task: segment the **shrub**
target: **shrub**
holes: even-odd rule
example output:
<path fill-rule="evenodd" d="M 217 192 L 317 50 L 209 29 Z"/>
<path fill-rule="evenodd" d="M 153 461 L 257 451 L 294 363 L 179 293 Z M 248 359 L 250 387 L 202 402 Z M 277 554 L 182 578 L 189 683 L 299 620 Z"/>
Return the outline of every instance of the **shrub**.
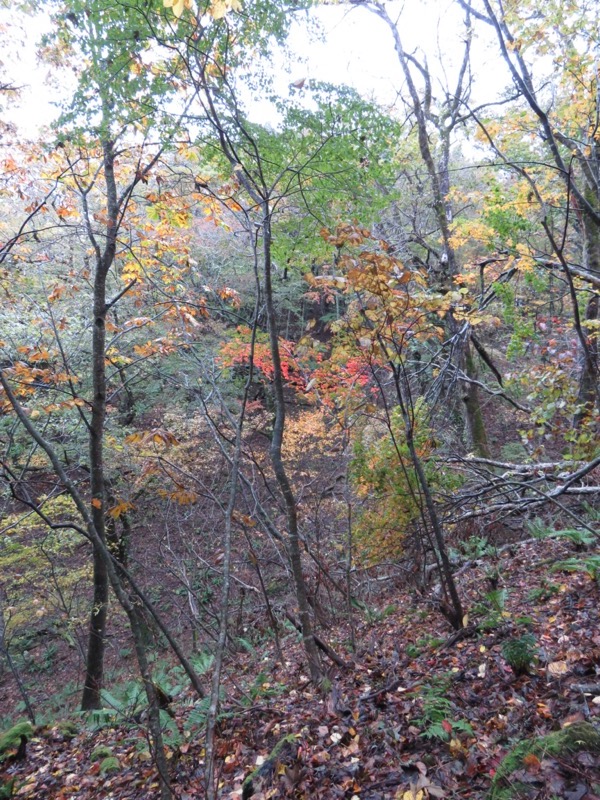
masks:
<path fill-rule="evenodd" d="M 350 469 L 350 477 L 357 495 L 364 503 L 357 516 L 355 531 L 358 553 L 374 563 L 387 558 L 397 558 L 402 554 L 405 533 L 419 523 L 421 512 L 421 499 L 418 482 L 406 440 L 401 411 L 397 408 L 392 411 L 388 420 L 366 426 L 361 431 L 354 445 L 354 456 Z M 459 478 L 431 458 L 436 445 L 429 422 L 429 410 L 424 400 L 418 400 L 414 407 L 414 445 L 422 460 L 427 480 L 433 490 L 442 489 L 447 492 L 457 487 Z"/>

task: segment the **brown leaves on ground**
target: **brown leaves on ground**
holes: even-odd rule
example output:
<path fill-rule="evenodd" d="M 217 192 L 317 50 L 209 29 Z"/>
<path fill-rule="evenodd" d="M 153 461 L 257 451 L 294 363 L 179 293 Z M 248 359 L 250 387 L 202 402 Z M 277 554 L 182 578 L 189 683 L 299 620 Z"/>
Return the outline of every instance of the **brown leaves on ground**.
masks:
<path fill-rule="evenodd" d="M 379 599 L 382 609 L 392 600 L 396 611 L 370 627 L 357 618 L 359 647 L 351 670 L 331 674 L 331 686 L 323 693 L 311 685 L 303 670 L 301 648 L 293 634 L 283 641 L 287 662 L 281 665 L 268 644 L 259 656 L 241 652 L 230 665 L 217 745 L 219 796 L 227 800 L 242 798 L 323 798 L 353 800 L 425 800 L 429 798 L 485 798 L 501 763 L 516 743 L 581 721 L 600 722 L 600 634 L 597 585 L 585 575 L 547 572 L 547 562 L 564 555 L 564 544 L 546 541 L 517 545 L 502 555 L 497 565 L 506 594 L 505 604 L 488 630 L 445 645 L 451 634 L 442 617 L 408 593 Z M 26 761 L 4 764 L 5 779 L 14 777 L 16 798 L 129 798 L 139 800 L 158 796 L 155 772 L 142 727 L 133 724 L 67 738 L 55 727 L 42 728 L 28 744 Z M 585 750 L 565 756 L 526 752 L 518 768 L 505 781 L 511 797 L 589 800 L 600 797 L 599 755 Z M 186 723 L 194 698 L 178 697 L 173 706 L 184 743 L 169 750 L 174 795 L 182 800 L 204 797 L 204 755 L 202 731 L 191 734 Z M 525 627 L 534 634 L 540 655 L 530 674 L 516 678 L 502 655 L 502 642 Z M 485 607 L 486 566 L 477 564 L 462 574 L 462 590 L 472 610 Z M 108 745 L 119 763 L 119 771 L 104 775 L 89 754 L 100 744 Z M 328 639 L 341 653 L 350 633 L 346 622 L 328 631 Z M 534 591 L 549 586 L 548 593 Z"/>

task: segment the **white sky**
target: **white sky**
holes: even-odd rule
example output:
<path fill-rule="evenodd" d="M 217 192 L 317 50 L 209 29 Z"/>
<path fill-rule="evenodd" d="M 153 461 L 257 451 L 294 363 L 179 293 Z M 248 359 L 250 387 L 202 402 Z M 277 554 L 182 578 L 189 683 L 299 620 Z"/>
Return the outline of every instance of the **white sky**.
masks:
<path fill-rule="evenodd" d="M 385 106 L 393 106 L 403 85 L 402 75 L 393 47 L 392 37 L 384 22 L 362 8 L 334 5 L 311 11 L 322 25 L 323 41 L 311 40 L 304 17 L 300 15 L 292 30 L 290 45 L 298 57 L 293 63 L 285 65 L 276 57 L 280 86 L 283 90 L 291 81 L 312 79 L 338 84 L 346 83 Z M 36 44 L 48 23 L 41 16 L 31 19 L 0 8 L 0 25 L 11 22 L 11 34 L 2 53 L 2 74 L 25 88 L 17 105 L 10 103 L 3 115 L 19 126 L 22 135 L 33 137 L 57 115 L 56 105 L 66 93 L 65 88 L 46 83 L 48 68 L 36 62 Z M 401 13 L 399 27 L 405 49 L 418 55 L 425 53 L 432 72 L 443 80 L 442 63 L 451 88 L 455 79 L 457 61 L 462 55 L 461 41 L 463 13 L 452 0 L 407 0 L 389 3 L 390 16 Z M 477 78 L 485 87 L 486 93 L 499 91 L 506 78 L 502 62 L 497 57 L 493 43 L 476 39 L 473 46 L 473 63 Z M 254 105 L 251 116 L 260 121 L 268 121 L 270 112 L 268 106 Z M 441 49 L 444 53 L 443 59 L 438 58 Z M 476 88 L 475 99 L 480 99 Z"/>
<path fill-rule="evenodd" d="M 291 31 L 290 47 L 298 53 L 298 63 L 290 65 L 281 64 L 280 85 L 282 92 L 286 82 L 306 79 L 353 86 L 366 98 L 372 98 L 385 107 L 398 106 L 398 93 L 403 90 L 404 79 L 394 48 L 392 35 L 385 22 L 364 8 L 330 5 L 309 11 L 320 23 L 323 34 L 322 40 L 313 39 L 301 14 Z M 442 83 L 453 90 L 463 54 L 464 13 L 454 0 L 394 0 L 386 4 L 390 17 L 399 20 L 398 27 L 404 48 L 422 61 L 424 56 L 434 78 L 434 95 Z M 475 25 L 471 53 L 474 74 L 473 103 L 480 103 L 495 99 L 509 81 L 507 68 L 497 54 L 497 49 L 486 26 Z"/>

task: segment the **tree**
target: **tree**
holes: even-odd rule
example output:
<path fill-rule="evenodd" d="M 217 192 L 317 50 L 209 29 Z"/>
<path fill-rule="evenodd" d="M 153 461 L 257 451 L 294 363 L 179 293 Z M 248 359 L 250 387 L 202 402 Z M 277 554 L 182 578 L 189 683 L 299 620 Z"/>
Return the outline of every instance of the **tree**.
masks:
<path fill-rule="evenodd" d="M 11 261 L 16 320 L 35 310 L 38 314 L 34 335 L 31 327 L 15 329 L 15 314 L 7 315 L 3 332 L 6 357 L 0 377 L 4 391 L 4 409 L 12 407 L 31 442 L 48 457 L 57 481 L 56 491 L 70 494 L 80 521 L 56 519 L 34 490 L 28 490 L 28 461 L 22 466 L 9 438 L 3 472 L 16 500 L 34 511 L 51 530 L 69 528 L 85 536 L 93 548 L 94 588 L 83 707 L 98 707 L 102 701 L 103 665 L 109 584 L 127 615 L 150 710 L 150 728 L 164 797 L 171 796 L 162 742 L 160 708 L 147 655 L 146 628 L 155 624 L 174 650 L 200 696 L 204 691 L 192 667 L 158 613 L 127 569 L 119 544 L 111 539 L 111 529 L 132 504 L 113 496 L 115 481 L 105 457 L 107 410 L 120 389 L 123 367 L 111 371 L 110 364 L 133 363 L 127 356 L 127 338 L 148 324 L 131 303 L 134 318 L 116 315 L 142 278 L 152 283 L 148 270 L 152 264 L 161 270 L 164 263 L 162 248 L 168 241 L 157 223 L 155 239 L 150 239 L 135 188 L 146 184 L 150 170 L 157 165 L 162 150 L 154 145 L 127 145 L 109 140 L 87 144 L 82 135 L 76 143 L 64 143 L 44 161 L 48 183 L 58 197 L 49 205 L 47 184 L 41 200 L 34 198 L 28 217 L 4 248 L 4 258 Z M 139 361 L 170 349 L 158 342 L 155 349 L 134 344 L 128 351 Z M 28 270 L 37 259 L 46 268 L 38 284 Z M 166 320 L 178 302 L 171 296 L 170 304 L 160 303 Z M 136 276 L 125 270 L 130 259 L 146 273 Z M 83 453 L 83 438 L 88 440 L 89 464 Z M 64 431 L 69 430 L 68 447 L 61 447 Z M 168 213 L 180 214 L 171 202 Z M 20 344 L 20 336 L 35 342 Z"/>
<path fill-rule="evenodd" d="M 360 160 L 352 153 L 352 167 L 336 163 L 331 169 L 331 161 L 341 154 L 338 143 L 345 136 L 359 142 L 369 122 L 383 126 L 377 114 L 365 112 L 365 108 L 352 93 L 342 94 L 332 102 L 324 88 L 322 101 L 318 91 L 314 94 L 321 107 L 316 115 L 294 106 L 282 110 L 284 121 L 282 133 L 271 131 L 248 120 L 241 105 L 235 72 L 242 56 L 241 42 L 255 45 L 267 35 L 267 29 L 244 28 L 245 19 L 234 7 L 224 20 L 213 5 L 209 10 L 215 21 L 211 24 L 212 46 L 196 35 L 197 18 L 183 13 L 178 28 L 185 33 L 178 45 L 181 72 L 195 96 L 200 112 L 194 120 L 200 131 L 199 141 L 205 143 L 217 140 L 222 170 L 230 170 L 230 188 L 253 250 L 257 275 L 257 290 L 265 307 L 271 366 L 270 379 L 274 411 L 270 450 L 272 468 L 284 506 L 287 525 L 287 549 L 293 577 L 305 649 L 312 679 L 319 685 L 323 674 L 315 641 L 302 562 L 297 499 L 282 452 L 287 412 L 280 340 L 280 324 L 276 307 L 274 279 L 276 250 L 285 252 L 277 233 L 301 208 L 301 214 L 314 228 L 336 188 L 343 188 L 345 196 L 358 195 Z M 268 32 L 281 39 L 289 24 L 282 6 L 274 5 L 271 9 L 272 20 Z M 352 114 L 353 107 L 360 110 L 362 118 Z M 288 249 L 286 264 L 292 255 Z"/>
<path fill-rule="evenodd" d="M 120 300 L 137 283 L 135 278 L 109 298 L 110 284 L 120 283 L 112 277 L 123 251 L 130 250 L 135 237 L 128 214 L 137 185 L 148 183 L 148 176 L 159 160 L 163 147 L 145 142 L 137 149 L 137 159 L 123 175 L 124 181 L 120 188 L 117 160 L 127 153 L 122 141 L 136 129 L 147 138 L 151 131 L 162 132 L 156 101 L 166 96 L 164 76 L 159 68 L 157 79 L 149 64 L 140 66 L 141 38 L 139 26 L 144 19 L 133 6 L 127 15 L 128 38 L 123 38 L 123 10 L 107 2 L 84 8 L 76 4 L 62 19 L 56 52 L 63 54 L 65 46 L 75 41 L 69 26 L 82 29 L 76 38 L 78 55 L 88 62 L 70 112 L 61 119 L 61 139 L 57 142 L 64 166 L 59 174 L 60 205 L 54 207 L 60 224 L 77 216 L 82 226 L 77 228 L 90 250 L 83 255 L 84 263 L 91 257 L 91 303 L 89 323 L 92 331 L 90 362 L 82 370 L 89 379 L 90 400 L 80 394 L 72 364 L 66 360 L 60 329 L 50 311 L 51 326 L 55 336 L 56 355 L 63 360 L 63 375 L 57 381 L 66 385 L 72 407 L 77 409 L 89 440 L 89 506 L 70 474 L 68 461 L 62 464 L 55 447 L 34 426 L 8 381 L 20 378 L 18 364 L 0 376 L 5 395 L 31 439 L 45 452 L 64 490 L 70 494 L 86 527 L 70 524 L 88 538 L 93 547 L 94 587 L 82 706 L 84 710 L 101 706 L 109 583 L 128 616 L 149 705 L 150 725 L 163 798 L 171 796 L 163 746 L 158 699 L 151 675 L 144 638 L 145 618 L 125 587 L 126 580 L 139 595 L 123 564 L 110 549 L 107 536 L 110 491 L 104 454 L 108 394 L 106 321 Z M 33 203 L 23 225 L 2 249 L 5 258 L 30 235 L 39 243 L 39 234 L 29 228 L 34 215 L 46 209 L 48 196 Z M 203 693 L 196 675 L 155 612 L 150 612 L 180 657 L 197 689 Z M 49 526 L 54 524 L 35 503 L 29 503 Z M 59 298 L 66 288 L 58 286 L 49 301 Z M 58 388 L 50 369 L 50 388 Z M 129 241 L 120 238 L 129 226 Z M 51 405 L 45 410 L 50 413 L 60 406 Z M 130 66 L 138 67 L 130 77 Z M 41 358 L 51 358 L 47 350 Z"/>
<path fill-rule="evenodd" d="M 74 58 L 86 58 L 88 68 L 80 74 L 80 84 L 70 110 L 60 124 L 63 136 L 81 137 L 81 127 L 68 134 L 69 123 L 77 125 L 93 120 L 100 156 L 98 166 L 81 176 L 78 170 L 79 160 L 66 151 L 71 180 L 79 197 L 88 244 L 92 251 L 93 269 L 91 380 L 91 402 L 90 415 L 86 422 L 89 438 L 91 516 L 99 539 L 106 543 L 106 521 L 107 495 L 104 443 L 107 397 L 106 356 L 106 321 L 108 313 L 124 292 L 109 300 L 107 283 L 118 253 L 120 229 L 136 186 L 146 179 L 160 157 L 161 147 L 147 156 L 141 151 L 136 171 L 119 191 L 115 171 L 120 141 L 135 125 L 147 134 L 153 128 L 160 130 L 157 102 L 164 93 L 163 79 L 157 80 L 148 69 L 141 65 L 141 53 L 148 36 L 140 33 L 144 19 L 134 5 L 124 16 L 122 7 L 109 2 L 100 2 L 84 9 L 77 1 L 64 14 L 57 34 L 61 47 L 70 46 L 75 48 Z M 82 709 L 99 708 L 103 674 L 105 636 L 108 608 L 108 575 L 102 552 L 94 545 L 94 591 L 87 657 L 87 669 L 82 702 Z M 100 229 L 94 218 L 95 210 L 90 207 L 91 193 L 102 179 L 105 202 Z"/>
<path fill-rule="evenodd" d="M 431 437 L 427 436 L 427 416 L 422 400 L 414 402 L 411 376 L 406 366 L 409 343 L 413 341 L 439 340 L 443 329 L 428 320 L 432 311 L 439 311 L 439 297 L 423 289 L 424 279 L 420 272 L 410 270 L 389 253 L 390 247 L 384 242 L 372 242 L 369 231 L 352 226 L 339 227 L 335 232 L 323 231 L 324 238 L 339 250 L 338 268 L 344 273 L 347 291 L 355 298 L 348 309 L 345 324 L 352 334 L 350 353 L 359 356 L 372 374 L 374 409 L 368 409 L 368 416 L 382 421 L 387 438 L 365 469 L 359 469 L 359 479 L 368 484 L 376 497 L 383 499 L 380 480 L 382 470 L 381 459 L 391 461 L 398 474 L 385 473 L 385 481 L 394 484 L 392 498 L 386 498 L 393 519 L 392 530 L 402 540 L 410 524 L 419 518 L 423 526 L 423 537 L 431 548 L 440 573 L 443 593 L 440 609 L 457 631 L 464 626 L 465 615 L 453 575 L 441 520 L 436 504 L 432 487 L 436 482 L 430 467 L 424 467 L 424 460 L 431 457 Z M 383 533 L 377 530 L 373 539 Z"/>
<path fill-rule="evenodd" d="M 443 97 L 437 101 L 433 87 L 434 80 L 425 57 L 420 58 L 406 49 L 401 37 L 399 20 L 393 20 L 385 4 L 360 1 L 352 3 L 367 9 L 380 18 L 392 34 L 395 51 L 406 83 L 408 111 L 415 125 L 419 153 L 425 169 L 429 187 L 437 241 L 430 235 L 424 243 L 427 250 L 427 265 L 432 288 L 445 294 L 454 290 L 461 267 L 453 238 L 454 213 L 450 165 L 454 135 L 464 124 L 467 117 L 466 108 L 470 96 L 472 79 L 470 61 L 472 33 L 470 17 L 467 12 L 464 24 L 462 55 L 453 87 L 442 87 Z M 462 410 L 466 424 L 468 446 L 481 456 L 489 456 L 489 450 L 483 417 L 480 405 L 475 364 L 470 345 L 471 326 L 459 323 L 451 308 L 447 316 L 449 359 L 454 362 L 459 375 L 463 375 L 461 390 Z"/>
<path fill-rule="evenodd" d="M 541 224 L 548 238 L 554 257 L 568 284 L 574 325 L 580 348 L 581 371 L 574 425 L 578 427 L 591 418 L 598 403 L 598 348 L 597 323 L 599 311 L 598 280 L 600 273 L 600 209 L 598 180 L 598 108 L 596 50 L 597 11 L 585 6 L 529 3 L 525 5 L 503 6 L 484 0 L 481 9 L 460 1 L 477 19 L 492 27 L 501 54 L 520 97 L 530 111 L 529 130 L 541 142 L 549 160 L 545 168 L 554 173 L 563 186 L 562 211 L 562 231 L 557 227 L 554 211 L 546 198 L 534 165 L 514 163 L 509 155 L 501 155 L 527 182 L 540 207 Z M 580 233 L 583 243 L 583 264 L 574 263 L 568 235 L 572 226 Z M 542 70 L 539 58 L 552 55 L 555 77 L 535 75 Z M 585 301 L 585 311 L 579 307 Z"/>

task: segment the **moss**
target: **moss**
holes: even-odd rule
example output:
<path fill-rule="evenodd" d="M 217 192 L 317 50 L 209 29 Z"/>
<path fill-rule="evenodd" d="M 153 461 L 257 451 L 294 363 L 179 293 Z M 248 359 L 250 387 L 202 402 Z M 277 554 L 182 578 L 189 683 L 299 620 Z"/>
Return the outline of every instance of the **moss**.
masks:
<path fill-rule="evenodd" d="M 13 797 L 13 793 L 15 789 L 16 778 L 14 777 L 5 783 L 0 781 L 0 800 L 9 800 Z"/>
<path fill-rule="evenodd" d="M 265 778 L 271 774 L 275 769 L 276 765 L 283 753 L 285 746 L 293 744 L 296 740 L 296 736 L 292 733 L 279 740 L 265 761 L 248 775 L 244 781 L 242 787 L 242 799 L 250 798 L 254 792 L 254 782 L 258 779 Z"/>
<path fill-rule="evenodd" d="M 59 522 L 78 521 L 79 517 L 74 501 L 66 494 L 48 498 L 45 494 L 40 497 L 44 512 L 50 517 L 55 517 Z M 20 535 L 39 530 L 47 530 L 43 521 L 35 514 L 28 512 L 24 514 L 17 514 L 9 515 L 5 520 L 4 528 L 12 535 Z M 60 529 L 52 533 L 54 537 L 64 542 L 79 535 L 68 529 Z"/>
<path fill-rule="evenodd" d="M 104 745 L 100 745 L 93 750 L 91 754 L 90 758 L 92 762 L 96 762 L 106 758 L 112 756 L 112 749 Z"/>
<path fill-rule="evenodd" d="M 104 775 L 115 772 L 118 772 L 120 769 L 120 763 L 118 759 L 114 756 L 110 756 L 103 759 L 100 766 L 100 773 Z"/>
<path fill-rule="evenodd" d="M 493 780 L 487 800 L 507 800 L 518 797 L 520 788 L 518 782 L 513 782 L 507 787 L 506 782 L 513 772 L 524 768 L 524 759 L 529 755 L 533 755 L 541 759 L 546 756 L 559 757 L 565 757 L 581 751 L 588 751 L 595 754 L 600 754 L 600 733 L 592 724 L 585 722 L 580 722 L 543 737 L 528 739 L 521 742 L 507 755 L 499 766 Z"/>
<path fill-rule="evenodd" d="M 9 755 L 11 751 L 19 747 L 21 741 L 21 737 L 24 736 L 29 740 L 33 734 L 33 727 L 28 721 L 22 721 L 0 735 L 0 763 Z"/>
<path fill-rule="evenodd" d="M 66 739 L 71 739 L 76 737 L 79 731 L 79 727 L 76 723 L 71 720 L 65 720 L 58 723 L 56 727 L 57 732 L 61 735 Z"/>
<path fill-rule="evenodd" d="M 81 582 L 89 580 L 91 565 L 87 562 L 79 567 L 74 567 L 66 561 L 75 551 L 82 537 L 71 531 L 44 531 L 43 541 L 32 540 L 32 532 L 22 531 L 18 527 L 0 539 L 0 569 L 7 593 L 12 597 L 11 615 L 7 625 L 7 634 L 14 635 L 30 627 L 32 616 L 32 606 L 36 606 L 33 612 L 41 624 L 52 615 L 52 608 L 60 607 L 67 594 L 75 615 L 83 608 L 83 603 L 79 601 L 79 589 Z M 54 561 L 55 581 L 49 582 L 45 580 L 48 569 L 49 559 Z M 31 514 L 26 520 L 32 523 L 34 519 Z M 44 529 L 37 521 L 37 528 Z"/>

